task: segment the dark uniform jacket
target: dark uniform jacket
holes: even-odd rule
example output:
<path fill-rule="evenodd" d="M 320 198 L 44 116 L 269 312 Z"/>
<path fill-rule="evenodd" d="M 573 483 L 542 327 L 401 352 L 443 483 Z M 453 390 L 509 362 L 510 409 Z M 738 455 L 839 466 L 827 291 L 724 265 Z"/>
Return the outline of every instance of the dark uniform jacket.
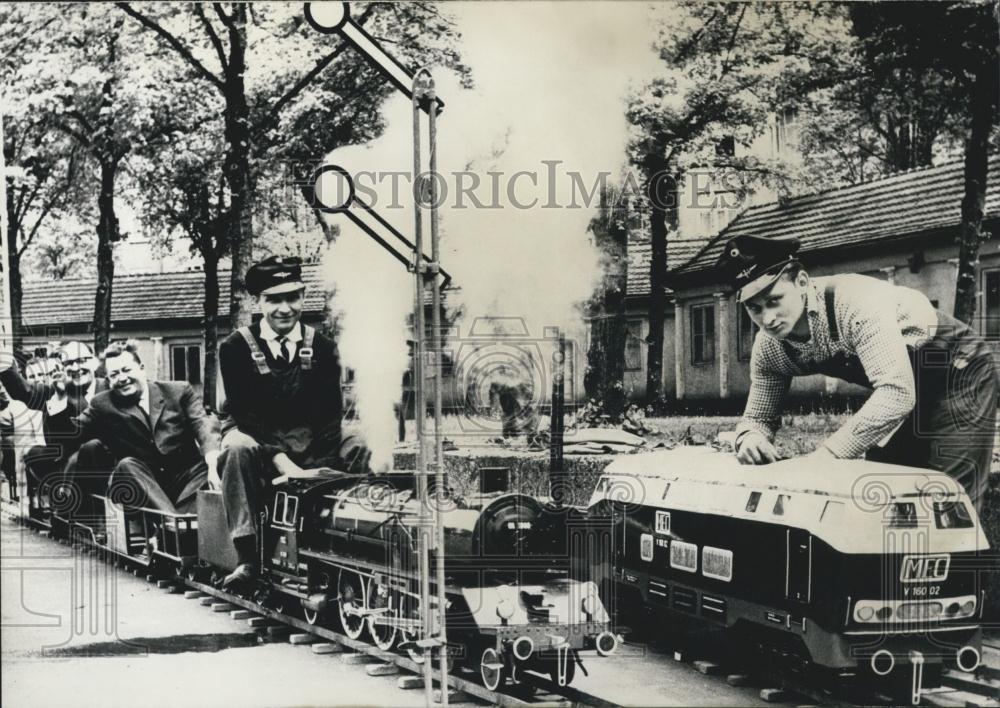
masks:
<path fill-rule="evenodd" d="M 202 402 L 196 391 L 187 383 L 149 381 L 149 418 L 137 403 L 127 402 L 109 391 L 104 391 L 93 398 L 89 406 L 78 418 L 86 439 L 99 439 L 117 462 L 129 456 L 140 459 L 154 470 L 163 470 L 175 476 L 181 482 L 205 469 L 204 453 L 220 449 L 219 426 L 214 416 L 207 415 Z"/>
<path fill-rule="evenodd" d="M 342 411 L 341 370 L 336 344 L 317 330 L 312 343 L 313 352 L 310 369 L 303 369 L 300 355 L 302 347 L 298 346 L 290 364 L 274 359 L 267 344 L 262 338 L 258 321 L 249 328 L 265 358 L 269 373 L 261 374 L 252 357 L 248 344 L 239 332 L 231 333 L 220 345 L 220 366 L 226 397 L 222 410 L 224 414 L 223 431 L 235 427 L 261 444 L 271 456 L 283 452 L 298 464 L 333 466 L 336 461 L 340 440 Z"/>

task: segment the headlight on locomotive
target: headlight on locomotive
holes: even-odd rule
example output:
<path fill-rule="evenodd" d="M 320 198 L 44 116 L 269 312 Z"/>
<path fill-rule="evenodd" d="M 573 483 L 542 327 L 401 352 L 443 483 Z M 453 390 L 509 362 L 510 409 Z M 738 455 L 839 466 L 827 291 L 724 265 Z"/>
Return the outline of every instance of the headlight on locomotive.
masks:
<path fill-rule="evenodd" d="M 977 604 L 975 596 L 963 596 L 963 597 L 924 601 L 904 601 L 860 600 L 855 604 L 853 617 L 856 622 L 864 624 L 898 622 L 931 621 L 966 619 L 975 616 Z"/>
<path fill-rule="evenodd" d="M 496 607 L 496 615 L 503 620 L 508 620 L 514 615 L 516 607 L 514 590 L 509 585 L 504 585 L 497 588 L 497 593 L 498 597 Z"/>

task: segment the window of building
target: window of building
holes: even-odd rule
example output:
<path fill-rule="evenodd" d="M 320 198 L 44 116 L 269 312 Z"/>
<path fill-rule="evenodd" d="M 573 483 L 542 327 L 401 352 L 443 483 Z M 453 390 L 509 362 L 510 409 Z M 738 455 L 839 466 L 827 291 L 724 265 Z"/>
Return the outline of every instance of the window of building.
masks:
<path fill-rule="evenodd" d="M 754 339 L 758 330 L 757 326 L 753 322 L 745 307 L 741 305 L 737 305 L 738 313 L 737 340 L 738 360 L 749 360 L 751 357 Z"/>
<path fill-rule="evenodd" d="M 201 353 L 201 345 L 195 344 L 187 345 L 171 345 L 171 379 L 177 381 L 186 381 L 192 384 L 200 384 L 202 380 Z"/>
<path fill-rule="evenodd" d="M 643 343 L 642 332 L 642 320 L 631 320 L 627 322 L 627 330 L 624 354 L 624 363 L 625 371 L 642 371 L 642 347 Z"/>
<path fill-rule="evenodd" d="M 691 307 L 691 318 L 692 364 L 698 364 L 712 363 L 714 359 L 714 330 L 715 326 L 714 305 L 707 304 L 705 305 L 695 305 Z"/>
<path fill-rule="evenodd" d="M 723 138 L 718 142 L 716 144 L 716 154 L 721 157 L 731 157 L 735 156 L 735 140 L 734 136 L 730 135 Z"/>
<path fill-rule="evenodd" d="M 1000 340 L 1000 270 L 991 270 L 984 273 L 984 297 L 983 314 L 985 319 L 983 329 L 985 336 L 993 341 Z"/>

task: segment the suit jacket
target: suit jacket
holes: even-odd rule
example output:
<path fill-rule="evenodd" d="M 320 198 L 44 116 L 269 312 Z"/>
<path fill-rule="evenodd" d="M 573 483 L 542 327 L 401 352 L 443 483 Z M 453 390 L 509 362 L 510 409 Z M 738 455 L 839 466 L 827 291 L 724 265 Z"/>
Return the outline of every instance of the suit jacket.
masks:
<path fill-rule="evenodd" d="M 150 410 L 148 419 L 138 404 L 126 403 L 111 391 L 104 391 L 95 396 L 88 407 L 78 418 L 86 439 L 97 438 L 108 448 L 115 460 L 133 457 L 143 461 L 155 471 L 161 470 L 181 478 L 186 477 L 205 465 L 203 455 L 220 449 L 219 423 L 215 418 L 206 413 L 201 399 L 189 384 L 180 382 L 163 382 L 148 380 Z"/>

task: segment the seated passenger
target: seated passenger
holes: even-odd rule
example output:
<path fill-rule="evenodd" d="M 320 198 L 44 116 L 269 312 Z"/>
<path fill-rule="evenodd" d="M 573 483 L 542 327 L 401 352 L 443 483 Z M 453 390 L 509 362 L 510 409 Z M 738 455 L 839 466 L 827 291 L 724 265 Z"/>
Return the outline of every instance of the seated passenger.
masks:
<path fill-rule="evenodd" d="M 0 379 L 14 399 L 22 402 L 32 410 L 41 411 L 43 438 L 24 454 L 24 463 L 28 473 L 29 493 L 44 487 L 46 482 L 63 471 L 82 442 L 76 418 L 86 407 L 99 388 L 93 378 L 93 355 L 84 342 L 70 341 L 58 350 L 58 357 L 34 358 L 26 362 L 24 378 L 16 367 L 0 368 Z M 84 489 L 85 492 L 101 492 L 102 487 Z"/>
<path fill-rule="evenodd" d="M 257 517 L 274 478 L 304 476 L 329 468 L 358 473 L 367 472 L 370 455 L 360 440 L 341 431 L 342 406 L 341 371 L 336 345 L 331 339 L 300 322 L 305 292 L 299 259 L 271 257 L 249 268 L 245 283 L 249 293 L 258 297 L 263 318 L 252 325 L 238 329 L 223 341 L 220 348 L 220 368 L 225 391 L 222 450 L 220 468 L 228 526 L 239 558 L 239 565 L 224 581 L 225 586 L 254 578 L 258 570 L 256 561 Z"/>
<path fill-rule="evenodd" d="M 84 473 L 110 469 L 112 473 L 107 493 L 113 501 L 159 509 L 173 513 L 193 512 L 197 492 L 211 480 L 217 482 L 216 462 L 220 444 L 217 419 L 206 414 L 201 398 L 188 383 L 148 381 L 135 341 L 110 345 L 103 356 L 110 390 L 98 393 L 79 417 L 83 435 L 89 441 L 81 446 L 78 461 L 79 471 Z"/>

